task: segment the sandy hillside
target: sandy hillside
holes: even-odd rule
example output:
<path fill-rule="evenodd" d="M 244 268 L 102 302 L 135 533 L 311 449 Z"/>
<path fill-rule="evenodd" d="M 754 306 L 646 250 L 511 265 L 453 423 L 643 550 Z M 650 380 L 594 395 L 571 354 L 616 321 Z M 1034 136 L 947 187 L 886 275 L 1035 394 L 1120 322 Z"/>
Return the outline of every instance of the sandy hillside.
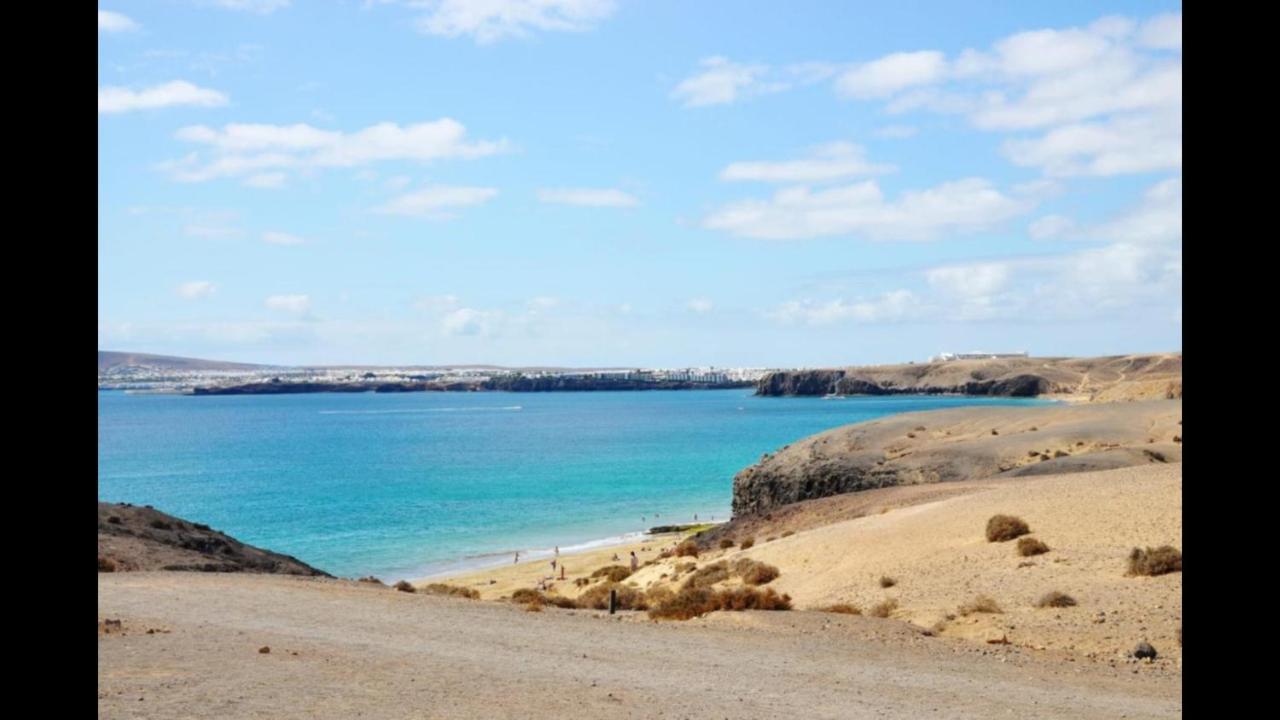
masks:
<path fill-rule="evenodd" d="M 622 621 L 597 612 L 548 609 L 532 614 L 509 604 L 433 597 L 348 581 L 269 575 L 163 572 L 98 574 L 98 705 L 100 718 L 536 718 L 541 717 L 938 718 L 1180 718 L 1181 674 L 1167 660 L 1116 670 L 1104 663 L 1010 646 L 982 646 L 943 637 L 927 637 L 896 621 L 803 612 L 720 613 L 686 623 L 652 623 L 633 615 Z"/>
<path fill-rule="evenodd" d="M 800 609 L 850 602 L 865 610 L 891 598 L 899 604 L 891 616 L 954 637 L 980 642 L 1004 637 L 1018 646 L 1059 649 L 1119 662 L 1140 640 L 1149 640 L 1160 652 L 1180 661 L 1181 651 L 1176 634 L 1182 623 L 1181 572 L 1155 577 L 1126 577 L 1126 556 L 1134 546 L 1182 545 L 1181 462 L 1097 472 L 1017 478 L 928 487 L 947 488 L 950 496 L 908 498 L 906 506 L 797 532 L 787 537 L 756 536 L 754 548 L 706 551 L 696 562 L 699 567 L 721 559 L 731 561 L 745 557 L 775 565 L 782 575 L 769 586 L 791 595 Z M 987 520 L 994 514 L 1013 514 L 1029 522 L 1033 536 L 1050 546 L 1047 554 L 1021 558 L 1015 551 L 1016 542 L 990 543 L 983 537 Z M 687 559 L 673 557 L 641 570 L 628 580 L 641 587 L 682 582 L 690 570 L 677 570 Z M 981 593 L 993 598 L 1004 613 L 962 616 L 958 608 Z M 1068 593 L 1079 605 L 1060 609 L 1037 609 L 1033 603 L 1050 590 Z M 879 492 L 881 507 L 894 507 L 893 494 L 912 488 L 890 488 Z M 880 587 L 881 575 L 897 580 L 891 588 Z M 840 501 L 850 495 L 818 502 Z"/>

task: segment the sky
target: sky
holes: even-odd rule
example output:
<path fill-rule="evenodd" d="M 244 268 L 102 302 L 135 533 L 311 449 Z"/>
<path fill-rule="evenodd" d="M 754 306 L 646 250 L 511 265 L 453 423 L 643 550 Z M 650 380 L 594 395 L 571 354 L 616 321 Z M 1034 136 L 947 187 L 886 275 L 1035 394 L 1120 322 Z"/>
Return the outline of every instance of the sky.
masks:
<path fill-rule="evenodd" d="M 1181 351 L 1182 29 L 1180 2 L 878 2 L 603 0 L 306 1 L 302 0 L 118 0 L 98 6 L 98 348 L 278 364 L 465 364 L 670 367 L 789 367 L 918 361 L 943 351 L 1025 351 L 1041 356 Z"/>

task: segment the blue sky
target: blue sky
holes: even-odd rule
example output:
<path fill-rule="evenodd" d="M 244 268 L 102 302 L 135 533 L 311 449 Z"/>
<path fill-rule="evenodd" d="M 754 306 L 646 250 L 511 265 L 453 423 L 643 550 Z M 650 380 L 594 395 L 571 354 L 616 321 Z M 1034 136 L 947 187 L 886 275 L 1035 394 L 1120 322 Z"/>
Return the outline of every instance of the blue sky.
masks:
<path fill-rule="evenodd" d="M 719 2 L 548 0 L 305 2 L 282 0 L 123 0 L 99 6 L 98 348 L 277 363 L 805 366 L 919 360 L 940 351 L 1027 350 L 1039 356 L 1181 350 L 1181 8 L 1179 3 Z"/>

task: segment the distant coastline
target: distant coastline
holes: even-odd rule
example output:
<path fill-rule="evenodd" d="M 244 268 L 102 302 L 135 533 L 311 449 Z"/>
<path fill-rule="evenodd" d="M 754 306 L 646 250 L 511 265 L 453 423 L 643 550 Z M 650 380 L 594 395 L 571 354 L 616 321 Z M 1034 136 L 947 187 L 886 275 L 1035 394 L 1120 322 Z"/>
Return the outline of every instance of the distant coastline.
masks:
<path fill-rule="evenodd" d="M 357 382 L 353 383 L 306 381 L 298 382 L 258 382 L 220 386 L 195 387 L 190 392 L 194 395 L 255 395 L 332 393 L 474 392 L 495 391 L 520 392 L 684 390 L 751 388 L 756 384 L 750 381 L 731 381 L 712 383 L 667 380 L 649 381 L 613 379 L 560 377 L 517 378 L 496 378 L 472 381 L 436 382 L 429 381 L 407 382 Z"/>

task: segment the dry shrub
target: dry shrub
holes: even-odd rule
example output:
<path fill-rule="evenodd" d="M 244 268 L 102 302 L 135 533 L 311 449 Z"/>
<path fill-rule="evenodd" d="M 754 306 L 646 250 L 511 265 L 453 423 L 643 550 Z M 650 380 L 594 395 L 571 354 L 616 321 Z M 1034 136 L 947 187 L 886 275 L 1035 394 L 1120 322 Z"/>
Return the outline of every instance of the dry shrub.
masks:
<path fill-rule="evenodd" d="M 680 573 L 684 573 L 689 572 L 697 568 L 696 562 L 690 561 L 689 562 L 679 563 L 675 564 L 675 570 Z"/>
<path fill-rule="evenodd" d="M 1129 555 L 1128 575 L 1155 576 L 1182 571 L 1182 553 L 1168 544 L 1157 548 L 1148 547 L 1144 550 L 1139 548 L 1134 548 Z"/>
<path fill-rule="evenodd" d="M 375 584 L 381 586 L 386 585 L 382 581 L 377 578 L 373 576 L 368 576 L 359 578 L 359 582 L 370 584 Z"/>
<path fill-rule="evenodd" d="M 719 549 L 726 549 L 734 547 L 735 543 L 732 539 L 724 538 L 719 543 Z"/>
<path fill-rule="evenodd" d="M 749 537 L 741 542 L 740 547 L 743 551 L 751 548 L 754 544 L 754 537 Z"/>
<path fill-rule="evenodd" d="M 707 587 L 729 579 L 730 571 L 727 563 L 723 560 L 705 566 L 694 571 L 685 582 L 684 587 L 688 588 L 699 587 Z"/>
<path fill-rule="evenodd" d="M 782 532 L 781 537 L 788 537 L 795 534 L 793 530 L 787 530 L 787 531 Z"/>
<path fill-rule="evenodd" d="M 149 526 L 155 529 L 168 530 L 172 530 L 172 525 L 161 519 L 157 518 L 149 521 Z"/>
<path fill-rule="evenodd" d="M 1026 522 L 1015 516 L 997 514 L 989 519 L 986 529 L 986 537 L 989 542 L 1002 542 L 1014 539 L 1020 536 L 1030 533 L 1030 529 Z"/>
<path fill-rule="evenodd" d="M 586 609 L 607 610 L 609 606 L 610 590 L 617 590 L 617 609 L 624 610 L 641 610 L 648 609 L 649 605 L 643 592 L 631 586 L 611 582 L 597 585 L 584 592 L 568 606 Z"/>
<path fill-rule="evenodd" d="M 115 572 L 117 569 L 117 565 L 115 561 L 104 556 L 98 555 L 98 572 Z"/>
<path fill-rule="evenodd" d="M 843 603 L 841 604 L 834 604 L 820 609 L 820 611 L 832 613 L 854 615 L 862 615 L 861 608 L 851 604 Z"/>
<path fill-rule="evenodd" d="M 543 612 L 544 601 L 540 598 L 526 604 L 524 609 L 528 612 Z"/>
<path fill-rule="evenodd" d="M 590 584 L 591 580 L 585 577 L 581 577 L 574 580 L 574 585 L 577 587 L 583 587 Z"/>
<path fill-rule="evenodd" d="M 999 614 L 1003 612 L 995 600 L 985 595 L 978 595 L 971 601 L 959 607 L 959 615 L 966 616 L 977 613 L 982 613 Z"/>
<path fill-rule="evenodd" d="M 666 619 L 685 620 L 718 610 L 740 611 L 745 610 L 763 610 L 782 611 L 791 609 L 791 598 L 787 595 L 780 595 L 771 588 L 760 590 L 752 588 L 738 588 L 717 592 L 704 587 L 685 587 L 679 592 L 660 601 L 649 610 L 649 616 L 654 619 Z"/>
<path fill-rule="evenodd" d="M 777 539 L 777 536 L 771 536 L 767 538 L 766 538 L 765 542 L 771 542 Z"/>
<path fill-rule="evenodd" d="M 1036 603 L 1036 607 L 1043 608 L 1049 607 L 1060 608 L 1076 606 L 1077 602 L 1074 598 L 1064 593 L 1057 591 L 1051 591 L 1040 598 Z"/>
<path fill-rule="evenodd" d="M 896 579 L 888 576 L 881 576 L 879 579 L 879 583 L 880 587 L 885 588 L 889 588 L 894 586 L 898 583 Z"/>
<path fill-rule="evenodd" d="M 396 590 L 409 593 L 415 593 L 416 591 L 413 585 L 404 580 L 402 580 L 397 582 L 394 586 Z"/>
<path fill-rule="evenodd" d="M 665 586 L 653 586 L 645 594 L 645 603 L 651 608 L 668 601 L 675 596 L 674 591 Z"/>
<path fill-rule="evenodd" d="M 698 545 L 690 539 L 681 543 L 675 548 L 674 553 L 675 557 L 698 557 Z"/>
<path fill-rule="evenodd" d="M 669 558 L 673 556 L 673 551 L 669 549 L 664 549 L 658 554 L 657 559 L 665 559 Z"/>
<path fill-rule="evenodd" d="M 1016 550 L 1020 556 L 1027 557 L 1047 553 L 1050 548 L 1044 543 L 1037 539 L 1029 537 L 1023 537 L 1018 539 Z"/>
<path fill-rule="evenodd" d="M 512 592 L 510 600 L 516 603 L 526 603 L 530 602 L 541 601 L 543 597 L 541 592 L 531 588 L 520 588 Z"/>
<path fill-rule="evenodd" d="M 748 566 L 743 568 L 740 572 L 743 582 L 749 585 L 756 586 L 767 584 L 775 579 L 781 574 L 777 567 L 764 563 L 754 561 Z"/>
<path fill-rule="evenodd" d="M 432 583 L 423 588 L 424 592 L 432 594 L 459 597 L 475 600 L 479 599 L 480 595 L 477 590 L 469 588 L 441 583 Z"/>
<path fill-rule="evenodd" d="M 591 574 L 591 578 L 607 577 L 610 582 L 620 582 L 626 579 L 632 574 L 629 568 L 622 565 L 609 565 L 596 570 Z"/>
<path fill-rule="evenodd" d="M 870 616 L 880 618 L 888 618 L 894 611 L 898 609 L 898 601 L 895 599 L 889 599 L 872 607 L 868 613 Z"/>

